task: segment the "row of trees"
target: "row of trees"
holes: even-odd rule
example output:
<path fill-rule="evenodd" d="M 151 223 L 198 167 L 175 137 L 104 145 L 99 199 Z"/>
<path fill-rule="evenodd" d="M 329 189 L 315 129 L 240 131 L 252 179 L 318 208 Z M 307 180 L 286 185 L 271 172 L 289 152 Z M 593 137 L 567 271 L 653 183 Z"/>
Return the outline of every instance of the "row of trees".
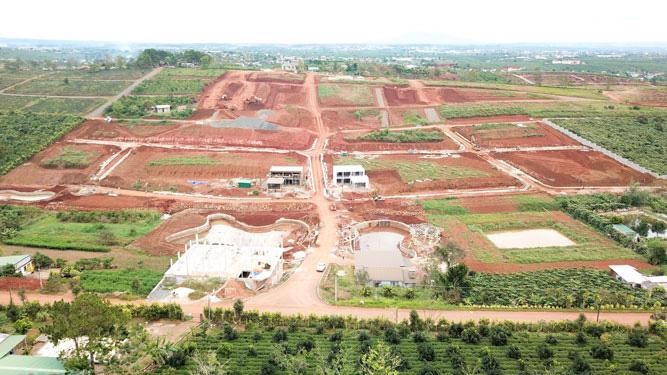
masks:
<path fill-rule="evenodd" d="M 150 48 L 151 49 L 146 49 L 139 54 L 134 63 L 136 67 L 145 69 L 165 65 L 177 65 L 181 63 L 189 63 L 205 67 L 209 66 L 212 61 L 211 55 L 195 50 L 187 50 L 180 52 L 170 52 L 170 51 L 154 49 Z"/>

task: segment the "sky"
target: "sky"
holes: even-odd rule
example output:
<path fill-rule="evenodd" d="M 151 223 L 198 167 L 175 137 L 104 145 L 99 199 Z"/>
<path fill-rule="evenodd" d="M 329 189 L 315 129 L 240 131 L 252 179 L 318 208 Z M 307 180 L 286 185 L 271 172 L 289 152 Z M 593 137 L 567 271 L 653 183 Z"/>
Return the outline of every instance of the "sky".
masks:
<path fill-rule="evenodd" d="M 165 43 L 404 43 L 421 42 L 497 44 L 501 43 L 602 43 L 629 44 L 641 42 L 667 42 L 667 29 L 664 25 L 664 18 L 667 13 L 667 1 L 655 0 L 607 1 L 568 0 L 546 1 L 534 0 L 469 0 L 452 2 L 444 0 L 377 1 L 373 0 L 298 1 L 290 0 L 214 0 L 164 1 L 144 0 L 117 0 L 104 2 L 87 0 L 21 0 L 4 2 L 1 7 L 0 38 L 19 38 L 65 40 Z"/>

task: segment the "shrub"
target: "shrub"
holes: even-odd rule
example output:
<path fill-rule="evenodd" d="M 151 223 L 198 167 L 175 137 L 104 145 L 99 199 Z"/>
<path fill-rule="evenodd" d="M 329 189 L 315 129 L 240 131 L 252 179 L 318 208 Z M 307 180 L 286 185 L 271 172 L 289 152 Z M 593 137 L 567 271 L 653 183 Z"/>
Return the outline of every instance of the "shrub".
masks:
<path fill-rule="evenodd" d="M 544 361 L 545 360 L 552 358 L 554 354 L 552 349 L 547 346 L 546 344 L 542 343 L 537 346 L 536 351 L 538 358 Z"/>
<path fill-rule="evenodd" d="M 645 361 L 641 360 L 633 360 L 630 364 L 628 368 L 629 370 L 634 372 L 638 372 L 642 374 L 648 374 L 649 372 L 649 368 Z"/>
<path fill-rule="evenodd" d="M 628 333 L 628 339 L 627 341 L 629 345 L 636 347 L 643 348 L 647 346 L 648 342 L 648 338 L 645 332 L 641 329 L 634 329 Z"/>
<path fill-rule="evenodd" d="M 225 324 L 223 328 L 223 333 L 222 335 L 225 340 L 230 341 L 237 339 L 238 335 L 237 333 L 231 325 L 227 324 Z"/>
<path fill-rule="evenodd" d="M 589 362 L 582 358 L 578 353 L 574 352 L 569 356 L 572 361 L 570 368 L 570 373 L 580 375 L 586 375 L 592 373 L 592 368 Z"/>
<path fill-rule="evenodd" d="M 590 354 L 593 358 L 600 359 L 612 360 L 614 355 L 613 351 L 611 348 L 604 344 L 600 344 L 593 346 L 590 350 Z"/>
<path fill-rule="evenodd" d="M 429 365 L 426 365 L 420 369 L 417 373 L 419 375 L 440 375 L 440 372 L 436 369 Z"/>
<path fill-rule="evenodd" d="M 287 341 L 288 337 L 288 336 L 287 332 L 283 329 L 278 329 L 274 334 L 272 338 L 272 341 L 276 343 L 282 342 L 283 341 Z"/>
<path fill-rule="evenodd" d="M 219 345 L 216 351 L 216 355 L 220 358 L 225 359 L 230 357 L 232 353 L 233 352 L 232 347 L 229 343 L 223 343 Z"/>
<path fill-rule="evenodd" d="M 545 343 L 552 345 L 554 345 L 558 344 L 558 341 L 556 337 L 552 335 L 548 335 L 545 339 Z"/>
<path fill-rule="evenodd" d="M 334 342 L 341 342 L 343 337 L 343 332 L 339 330 L 330 335 L 329 340 L 329 341 Z"/>
<path fill-rule="evenodd" d="M 435 360 L 435 351 L 432 345 L 428 343 L 419 343 L 417 347 L 417 355 L 420 360 L 430 362 Z"/>
<path fill-rule="evenodd" d="M 416 295 L 416 294 L 414 290 L 415 289 L 410 288 L 406 289 L 403 295 L 404 298 L 410 300 L 414 299 Z"/>
<path fill-rule="evenodd" d="M 399 334 L 398 333 L 395 328 L 391 327 L 386 329 L 384 334 L 385 338 L 385 340 L 387 343 L 396 345 L 399 344 L 401 339 Z"/>
<path fill-rule="evenodd" d="M 14 322 L 14 328 L 16 332 L 20 334 L 24 334 L 30 329 L 33 327 L 33 322 L 29 319 L 26 317 L 22 317 Z"/>
<path fill-rule="evenodd" d="M 428 341 L 428 336 L 425 332 L 419 331 L 413 333 L 413 341 L 416 343 L 420 343 Z"/>
<path fill-rule="evenodd" d="M 507 344 L 508 340 L 508 335 L 506 331 L 501 327 L 494 327 L 491 331 L 490 336 L 491 344 L 494 346 L 503 346 Z"/>
<path fill-rule="evenodd" d="M 480 357 L 482 368 L 485 374 L 490 375 L 498 375 L 502 373 L 502 370 L 499 362 L 493 355 L 488 348 L 484 348 L 480 353 Z"/>
<path fill-rule="evenodd" d="M 459 323 L 454 323 L 450 325 L 448 330 L 451 337 L 456 338 L 460 338 L 464 328 L 463 324 Z"/>
<path fill-rule="evenodd" d="M 588 340 L 586 334 L 583 332 L 579 332 L 576 334 L 575 343 L 579 345 L 584 345 L 586 344 Z"/>
<path fill-rule="evenodd" d="M 438 333 L 436 335 L 436 340 L 439 342 L 445 342 L 449 340 L 449 336 L 446 331 L 438 331 Z"/>
<path fill-rule="evenodd" d="M 382 287 L 381 294 L 383 297 L 387 298 L 391 298 L 395 297 L 396 294 L 393 288 L 392 287 L 384 286 L 386 287 Z"/>
<path fill-rule="evenodd" d="M 479 343 L 481 339 L 481 335 L 478 332 L 474 327 L 470 327 L 465 329 L 464 329 L 462 333 L 461 334 L 461 338 L 463 342 L 470 344 L 475 344 Z"/>
<path fill-rule="evenodd" d="M 513 344 L 508 347 L 508 348 L 506 352 L 507 357 L 509 358 L 516 359 L 520 359 L 522 355 L 521 350 L 518 345 L 514 344 Z"/>
<path fill-rule="evenodd" d="M 315 343 L 312 337 L 308 337 L 304 339 L 303 339 L 298 342 L 297 341 L 296 347 L 297 351 L 303 351 L 310 352 L 315 347 Z"/>

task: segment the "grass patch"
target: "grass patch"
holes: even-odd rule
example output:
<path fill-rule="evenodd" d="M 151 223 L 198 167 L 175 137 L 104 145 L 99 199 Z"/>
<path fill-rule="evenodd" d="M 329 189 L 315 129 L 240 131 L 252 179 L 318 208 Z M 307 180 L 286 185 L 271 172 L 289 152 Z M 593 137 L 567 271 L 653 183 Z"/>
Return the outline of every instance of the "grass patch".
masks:
<path fill-rule="evenodd" d="M 552 198 L 548 196 L 538 195 L 515 195 L 511 198 L 517 203 L 519 211 L 555 211 L 559 210 L 559 206 L 557 202 Z"/>
<path fill-rule="evenodd" d="M 84 291 L 96 293 L 106 293 L 121 292 L 128 293 L 143 297 L 147 296 L 153 288 L 162 278 L 163 272 L 153 270 L 141 269 L 131 269 L 101 270 L 87 270 L 83 271 L 80 277 L 80 283 L 81 287 Z"/>
<path fill-rule="evenodd" d="M 203 156 L 193 156 L 187 157 L 183 156 L 179 156 L 164 158 L 155 160 L 148 163 L 149 166 L 181 166 L 204 165 L 214 165 L 218 163 L 217 161 L 207 156 L 201 155 Z"/>
<path fill-rule="evenodd" d="M 72 147 L 65 147 L 61 153 L 55 157 L 48 159 L 42 161 L 41 166 L 45 168 L 56 169 L 63 169 L 76 168 L 80 169 L 85 168 L 89 165 L 93 155 L 76 149 Z"/>
<path fill-rule="evenodd" d="M 429 86 L 447 86 L 473 88 L 490 89 L 512 91 L 539 94 L 575 97 L 602 100 L 608 99 L 596 88 L 571 87 L 549 86 L 531 86 L 517 85 L 495 84 L 473 83 L 445 81 L 425 81 L 424 83 Z"/>
<path fill-rule="evenodd" d="M 403 120 L 405 124 L 410 125 L 414 125 L 419 126 L 428 124 L 428 120 L 417 113 L 418 112 L 412 111 L 406 111 L 403 115 Z"/>
<path fill-rule="evenodd" d="M 447 198 L 443 199 L 438 199 L 432 200 L 420 201 L 420 204 L 424 210 L 430 213 L 438 215 L 464 215 L 469 213 L 468 210 L 458 204 L 458 199 L 454 198 Z"/>
<path fill-rule="evenodd" d="M 119 93 L 125 88 L 130 85 L 130 81 L 104 81 L 57 79 L 59 80 L 47 79 L 36 79 L 9 89 L 7 93 L 24 94 L 47 95 L 80 96 L 112 96 Z"/>
<path fill-rule="evenodd" d="M 363 118 L 368 117 L 373 117 L 377 118 L 381 116 L 380 111 L 376 109 L 358 109 L 352 113 L 356 120 L 359 121 L 363 120 Z"/>
<path fill-rule="evenodd" d="M 318 97 L 323 105 L 339 105 L 342 103 L 347 103 L 348 105 L 365 106 L 371 106 L 375 105 L 375 100 L 370 87 L 366 85 L 336 84 L 320 84 L 318 87 Z"/>
<path fill-rule="evenodd" d="M 358 140 L 382 142 L 395 143 L 411 143 L 434 142 L 438 142 L 444 140 L 444 134 L 439 130 L 431 131 L 415 130 L 392 131 L 385 129 L 374 131 L 356 139 Z"/>
<path fill-rule="evenodd" d="M 187 80 L 183 79 L 150 79 L 143 82 L 132 91 L 132 95 L 173 95 L 196 94 L 202 91 L 208 80 L 198 79 Z"/>
<path fill-rule="evenodd" d="M 442 165 L 435 162 L 427 161 L 399 161 L 388 159 L 378 158 L 374 159 L 360 158 L 356 158 L 347 156 L 337 158 L 334 164 L 341 165 L 353 165 L 358 164 L 363 166 L 367 171 L 380 170 L 396 170 L 399 174 L 404 182 L 409 183 L 413 183 L 419 180 L 437 180 L 482 177 L 487 177 L 488 173 L 476 169 L 463 167 Z"/>
<path fill-rule="evenodd" d="M 159 214 L 145 215 L 136 220 L 125 220 L 115 223 L 110 219 L 105 219 L 101 216 L 94 217 L 85 222 L 71 218 L 58 217 L 56 213 L 49 212 L 44 214 L 39 218 L 21 227 L 15 235 L 5 240 L 7 244 L 51 249 L 68 250 L 97 251 L 105 252 L 116 246 L 124 246 L 147 233 L 160 223 Z"/>
<path fill-rule="evenodd" d="M 8 111 L 19 110 L 31 104 L 32 103 L 37 102 L 37 98 L 31 97 L 4 95 L 0 94 L 0 111 Z"/>
<path fill-rule="evenodd" d="M 89 112 L 105 103 L 105 99 L 81 98 L 45 98 L 25 108 L 26 111 L 54 113 L 84 114 Z"/>
<path fill-rule="evenodd" d="M 518 103 L 452 104 L 439 107 L 440 116 L 444 119 L 506 115 L 526 115 L 537 118 L 568 117 L 632 117 L 640 115 L 667 115 L 667 110 L 647 107 L 642 108 L 634 106 L 617 105 L 599 101 L 592 102 L 586 101 L 559 101 L 555 102 L 535 103 Z"/>

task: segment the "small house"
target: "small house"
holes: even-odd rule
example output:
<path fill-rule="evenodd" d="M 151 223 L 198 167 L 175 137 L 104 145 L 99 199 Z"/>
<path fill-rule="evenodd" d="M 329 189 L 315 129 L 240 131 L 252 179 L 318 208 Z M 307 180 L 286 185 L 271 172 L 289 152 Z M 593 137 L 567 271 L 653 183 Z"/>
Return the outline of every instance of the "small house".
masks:
<path fill-rule="evenodd" d="M 156 105 L 152 107 L 152 110 L 156 113 L 170 113 L 171 109 L 171 105 L 165 104 L 161 105 Z"/>
<path fill-rule="evenodd" d="M 6 256 L 0 257 L 0 267 L 4 267 L 9 264 L 13 265 L 16 272 L 25 275 L 32 273 L 34 270 L 34 265 L 32 259 L 30 255 L 15 255 L 11 256 Z"/>
<path fill-rule="evenodd" d="M 269 179 L 276 178 L 282 178 L 283 180 L 282 185 L 294 185 L 299 186 L 303 184 L 304 174 L 304 168 L 300 166 L 271 166 L 269 173 Z M 276 180 L 272 180 L 275 182 Z"/>
<path fill-rule="evenodd" d="M 612 227 L 613 230 L 618 233 L 625 237 L 630 238 L 634 241 L 638 241 L 640 236 L 639 235 L 639 234 L 629 227 L 623 224 L 613 224 Z"/>
<path fill-rule="evenodd" d="M 637 288 L 651 289 L 655 287 L 660 287 L 667 288 L 667 276 L 646 276 L 639 272 L 635 267 L 628 265 L 610 265 L 609 268 L 612 276 L 618 280 L 623 281 L 631 285 L 632 287 Z"/>
<path fill-rule="evenodd" d="M 248 179 L 239 179 L 237 182 L 237 187 L 240 188 L 251 188 L 253 184 L 252 180 Z"/>
<path fill-rule="evenodd" d="M 0 358 L 10 354 L 17 354 L 22 346 L 24 345 L 26 337 L 25 335 L 12 335 L 0 333 Z"/>
<path fill-rule="evenodd" d="M 391 249 L 393 250 L 384 250 L 362 251 L 355 255 L 355 270 L 357 273 L 366 272 L 370 284 L 374 286 L 413 286 L 417 284 L 417 271 L 410 260 L 404 257 L 399 250 Z"/>
<path fill-rule="evenodd" d="M 369 188 L 369 178 L 365 173 L 365 169 L 360 165 L 335 165 L 333 168 L 334 183 L 340 185 L 351 187 L 357 189 L 365 189 Z"/>
<path fill-rule="evenodd" d="M 267 189 L 270 191 L 279 191 L 281 190 L 284 183 L 284 178 L 280 177 L 271 177 L 267 179 Z"/>

